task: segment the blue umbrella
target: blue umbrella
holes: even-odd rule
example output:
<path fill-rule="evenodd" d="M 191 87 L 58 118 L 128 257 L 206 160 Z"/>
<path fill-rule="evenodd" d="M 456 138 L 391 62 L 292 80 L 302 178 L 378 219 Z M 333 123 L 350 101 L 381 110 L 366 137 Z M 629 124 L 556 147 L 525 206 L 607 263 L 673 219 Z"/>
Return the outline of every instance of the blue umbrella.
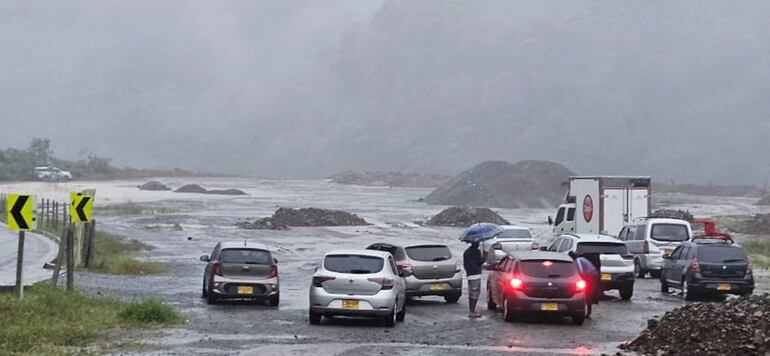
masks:
<path fill-rule="evenodd" d="M 464 242 L 469 243 L 479 242 L 492 239 L 503 230 L 496 224 L 490 223 L 478 223 L 473 225 L 472 225 L 465 230 L 459 239 Z"/>

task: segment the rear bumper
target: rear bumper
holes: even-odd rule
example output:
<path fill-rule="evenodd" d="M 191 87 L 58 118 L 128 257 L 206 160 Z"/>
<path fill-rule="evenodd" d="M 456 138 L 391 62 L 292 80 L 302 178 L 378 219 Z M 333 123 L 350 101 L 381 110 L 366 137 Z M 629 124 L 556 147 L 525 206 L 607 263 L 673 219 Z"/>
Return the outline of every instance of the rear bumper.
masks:
<path fill-rule="evenodd" d="M 699 293 L 706 294 L 744 294 L 753 293 L 754 287 L 754 282 L 753 277 L 748 279 L 722 279 L 692 278 L 688 283 L 688 288 Z M 729 285 L 729 289 L 725 288 Z"/>
<path fill-rule="evenodd" d="M 457 272 L 455 275 L 449 278 L 435 279 L 417 279 L 416 277 L 412 276 L 405 278 L 406 286 L 406 296 L 419 296 L 436 295 L 440 296 L 457 294 L 462 292 L 463 281 L 461 273 Z"/>
<path fill-rule="evenodd" d="M 337 294 L 328 293 L 321 287 L 316 287 L 310 286 L 309 297 L 310 311 L 325 315 L 356 316 L 388 316 L 394 309 L 396 304 L 397 292 L 395 289 L 385 290 L 380 290 L 377 294 L 371 295 L 359 295 Z M 342 300 L 354 300 L 358 301 L 358 309 L 346 309 L 342 307 Z"/>
<path fill-rule="evenodd" d="M 608 290 L 621 289 L 631 287 L 633 287 L 635 279 L 634 278 L 633 272 L 627 272 L 623 273 L 601 273 L 604 274 L 609 274 L 611 278 L 610 280 L 602 280 L 602 276 L 600 274 L 600 286 L 603 291 Z"/>
<path fill-rule="evenodd" d="M 219 298 L 267 298 L 278 294 L 280 289 L 279 286 L 279 281 L 277 277 L 268 279 L 236 279 L 226 278 L 219 276 L 215 276 L 214 280 L 211 286 L 211 292 Z M 251 287 L 252 292 L 250 293 L 239 293 L 239 287 L 246 287 Z M 241 288 L 241 292 L 244 290 Z"/>
<path fill-rule="evenodd" d="M 661 270 L 663 263 L 662 253 L 657 254 L 642 254 L 640 260 L 642 269 L 647 270 L 652 270 L 657 271 Z"/>
<path fill-rule="evenodd" d="M 564 315 L 569 315 L 580 314 L 584 312 L 586 303 L 585 298 L 585 293 L 576 293 L 570 298 L 539 298 L 529 297 L 522 292 L 514 292 L 509 298 L 509 303 L 512 303 L 515 313 L 526 314 Z M 558 310 L 544 310 L 544 304 L 556 304 Z"/>

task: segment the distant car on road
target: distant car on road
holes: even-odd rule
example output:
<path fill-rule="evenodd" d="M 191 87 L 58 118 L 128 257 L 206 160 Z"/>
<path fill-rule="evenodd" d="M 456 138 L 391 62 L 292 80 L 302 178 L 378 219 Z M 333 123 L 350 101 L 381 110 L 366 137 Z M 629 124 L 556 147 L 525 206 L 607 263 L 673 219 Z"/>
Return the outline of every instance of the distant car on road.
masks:
<path fill-rule="evenodd" d="M 32 175 L 37 179 L 47 181 L 67 181 L 72 180 L 72 175 L 70 172 L 59 169 L 60 168 L 45 166 L 35 167 L 32 172 Z"/>
<path fill-rule="evenodd" d="M 635 256 L 634 263 L 636 277 L 643 278 L 648 272 L 654 278 L 659 278 L 663 257 L 669 255 L 684 241 L 691 239 L 693 234 L 691 225 L 685 220 L 661 218 L 650 218 L 640 222 L 628 224 L 620 231 L 618 238 L 625 243 L 629 252 Z"/>
<path fill-rule="evenodd" d="M 660 278 L 661 292 L 668 293 L 670 288 L 681 289 L 685 300 L 692 300 L 704 295 L 725 294 L 748 295 L 753 294 L 754 286 L 753 270 L 743 248 L 722 240 L 698 239 L 683 243 L 669 256 L 665 257 Z"/>
<path fill-rule="evenodd" d="M 517 252 L 510 256 L 503 257 L 497 264 L 488 267 L 491 271 L 488 278 L 487 290 L 488 300 L 487 305 L 490 310 L 502 309 L 504 321 L 515 321 L 520 317 L 526 315 L 548 315 L 569 316 L 575 325 L 583 325 L 586 313 L 586 282 L 580 278 L 577 266 L 569 256 L 561 253 L 537 251 Z"/>
<path fill-rule="evenodd" d="M 313 276 L 309 294 L 309 324 L 320 324 L 323 317 L 344 316 L 374 317 L 382 319 L 388 327 L 395 326 L 396 322 L 404 320 L 406 312 L 406 283 L 402 277 L 408 276 L 410 272 L 406 270 L 398 271 L 393 257 L 389 252 L 369 250 L 333 250 L 326 254 Z"/>
<path fill-rule="evenodd" d="M 207 263 L 204 271 L 202 291 L 202 297 L 207 299 L 208 304 L 215 304 L 218 300 L 229 299 L 244 299 L 259 300 L 276 307 L 279 303 L 279 281 L 277 260 L 273 258 L 270 250 L 264 245 L 246 242 L 223 242 L 217 244 L 211 254 L 201 256 L 200 260 Z"/>
<path fill-rule="evenodd" d="M 502 225 L 499 227 L 503 230 L 494 238 L 483 242 L 483 247 L 487 254 L 487 264 L 495 264 L 506 255 L 515 251 L 529 251 L 538 249 L 538 244 L 535 242 L 530 229 L 522 226 L 508 225 Z"/>
<path fill-rule="evenodd" d="M 600 268 L 600 286 L 602 291 L 617 289 L 622 300 L 632 299 L 634 288 L 634 271 L 633 256 L 629 255 L 625 244 L 617 239 L 608 235 L 590 234 L 566 234 L 553 241 L 547 251 L 566 253 L 573 252 L 578 255 L 591 254 L 599 254 Z"/>
<path fill-rule="evenodd" d="M 404 277 L 407 297 L 436 295 L 443 296 L 447 303 L 457 303 L 461 296 L 463 282 L 460 262 L 456 260 L 447 246 L 438 244 L 422 244 L 408 245 L 404 247 L 386 243 L 376 243 L 367 247 L 368 250 L 386 251 L 392 255 L 399 271 L 409 271 L 408 276 Z"/>

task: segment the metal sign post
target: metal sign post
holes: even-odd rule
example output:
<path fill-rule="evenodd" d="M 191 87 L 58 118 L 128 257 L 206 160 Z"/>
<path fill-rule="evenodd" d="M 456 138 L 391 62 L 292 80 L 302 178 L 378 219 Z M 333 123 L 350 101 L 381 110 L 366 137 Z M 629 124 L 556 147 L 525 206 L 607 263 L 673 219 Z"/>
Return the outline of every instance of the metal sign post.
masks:
<path fill-rule="evenodd" d="M 7 198 L 6 207 L 8 228 L 13 231 L 18 231 L 19 235 L 17 255 L 17 266 L 15 286 L 16 293 L 19 299 L 23 299 L 23 255 L 25 235 L 25 231 L 29 231 L 36 228 L 36 221 L 35 200 L 33 195 L 29 195 L 9 194 Z"/>

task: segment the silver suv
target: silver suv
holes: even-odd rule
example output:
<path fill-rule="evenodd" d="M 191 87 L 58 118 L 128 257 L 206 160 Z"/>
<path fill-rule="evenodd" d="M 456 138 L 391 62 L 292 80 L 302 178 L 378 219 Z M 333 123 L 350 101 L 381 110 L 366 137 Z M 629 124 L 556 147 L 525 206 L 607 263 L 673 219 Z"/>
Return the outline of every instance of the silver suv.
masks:
<path fill-rule="evenodd" d="M 319 324 L 324 316 L 352 316 L 375 317 L 382 319 L 387 326 L 395 326 L 396 322 L 404 320 L 406 312 L 406 286 L 402 277 L 409 274 L 405 270 L 399 273 L 392 256 L 388 252 L 365 250 L 335 250 L 327 253 L 314 274 L 309 292 L 309 324 Z"/>
<path fill-rule="evenodd" d="M 389 252 L 394 258 L 399 271 L 407 271 L 409 275 L 405 277 L 406 285 L 406 293 L 408 297 L 436 295 L 434 296 L 443 296 L 447 303 L 457 303 L 462 294 L 462 276 L 460 262 L 455 259 L 447 246 L 438 244 L 420 244 L 401 246 L 385 243 L 376 243 L 367 247 L 368 250 L 373 250 Z"/>
<path fill-rule="evenodd" d="M 216 245 L 211 255 L 202 255 L 199 260 L 207 263 L 204 271 L 202 291 L 202 297 L 206 299 L 209 304 L 213 304 L 222 299 L 251 299 L 265 301 L 271 306 L 277 306 L 279 302 L 279 286 L 277 261 L 266 247 L 260 244 L 241 242 L 223 242 Z"/>
<path fill-rule="evenodd" d="M 650 218 L 643 221 L 625 225 L 617 237 L 626 244 L 629 253 L 634 255 L 635 277 L 642 278 L 649 272 L 653 278 L 659 278 L 664 257 L 670 256 L 672 252 L 684 242 L 690 240 L 693 234 L 691 225 L 685 220 L 661 218 Z"/>

